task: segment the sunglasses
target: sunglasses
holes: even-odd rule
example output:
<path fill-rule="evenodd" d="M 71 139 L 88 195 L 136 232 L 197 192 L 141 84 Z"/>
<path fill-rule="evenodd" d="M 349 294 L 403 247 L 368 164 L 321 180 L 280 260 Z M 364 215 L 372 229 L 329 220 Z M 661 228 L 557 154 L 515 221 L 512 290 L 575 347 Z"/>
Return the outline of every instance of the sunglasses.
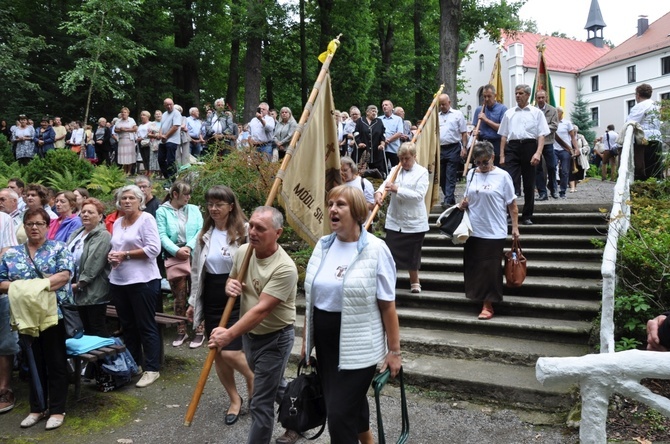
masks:
<path fill-rule="evenodd" d="M 489 166 L 490 162 L 491 161 L 487 160 L 485 161 L 476 161 L 474 162 L 476 166 Z"/>

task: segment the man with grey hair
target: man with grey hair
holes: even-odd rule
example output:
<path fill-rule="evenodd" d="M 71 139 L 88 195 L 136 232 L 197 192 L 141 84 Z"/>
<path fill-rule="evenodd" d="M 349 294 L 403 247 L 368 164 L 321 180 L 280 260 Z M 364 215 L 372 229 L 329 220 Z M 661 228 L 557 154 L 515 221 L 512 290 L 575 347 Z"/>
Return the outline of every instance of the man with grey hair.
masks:
<path fill-rule="evenodd" d="M 218 98 L 214 104 L 215 106 L 213 112 L 209 114 L 206 123 L 206 139 L 208 143 L 215 143 L 219 141 L 222 141 L 230 147 L 234 147 L 239 133 L 237 125 L 234 122 L 233 117 L 231 112 L 225 109 L 225 102 L 223 98 Z"/>
<path fill-rule="evenodd" d="M 165 111 L 162 115 L 159 134 L 160 140 L 158 155 L 158 160 L 163 176 L 171 182 L 174 178 L 176 171 L 175 163 L 177 151 L 181 143 L 180 129 L 182 124 L 182 118 L 181 113 L 174 109 L 174 101 L 169 97 L 164 100 Z"/>
<path fill-rule="evenodd" d="M 411 130 L 411 121 L 405 119 L 405 112 L 403 108 L 399 106 L 394 108 L 393 113 L 399 117 L 403 120 L 403 132 L 400 137 L 400 142 L 401 144 L 408 141 L 411 141 L 412 137 Z"/>
<path fill-rule="evenodd" d="M 0 211 L 9 215 L 13 222 L 14 228 L 14 232 L 17 233 L 23 224 L 22 218 L 23 214 L 18 207 L 18 196 L 16 192 L 9 188 L 0 189 Z M 25 242 L 26 238 L 20 243 Z"/>
<path fill-rule="evenodd" d="M 500 123 L 504 115 L 507 110 L 506 106 L 496 101 L 496 90 L 493 85 L 487 84 L 482 89 L 483 105 L 477 107 L 473 115 L 473 119 L 472 123 L 476 128 L 478 121 L 481 122 L 479 126 L 479 130 L 474 136 L 481 141 L 488 141 L 494 146 L 494 165 L 499 166 L 500 144 L 501 137 L 498 133 Z"/>
<path fill-rule="evenodd" d="M 538 193 L 538 201 L 544 201 L 548 200 L 547 188 L 553 199 L 558 199 L 557 190 L 556 169 L 558 162 L 558 158 L 557 153 L 554 147 L 555 137 L 559 124 L 558 110 L 554 107 L 547 103 L 547 93 L 543 89 L 536 92 L 536 101 L 537 107 L 545 116 L 550 132 L 544 139 L 544 146 L 542 156 L 544 158 L 546 170 L 546 179 L 541 163 L 536 169 L 536 186 Z M 565 198 L 565 189 L 561 183 L 563 191 L 562 197 Z M 564 143 L 570 143 L 566 139 Z"/>
<path fill-rule="evenodd" d="M 240 246 L 234 257 L 231 272 L 224 291 L 230 297 L 240 297 L 240 319 L 230 328 L 217 327 L 211 332 L 208 347 L 218 349 L 228 344 L 235 338 L 242 336 L 244 350 L 249 366 L 254 373 L 254 392 L 250 402 L 251 424 L 247 443 L 252 444 L 266 444 L 271 442 L 274 423 L 274 401 L 279 402 L 284 393 L 283 377 L 294 340 L 295 304 L 298 276 L 297 269 L 293 261 L 277 242 L 283 231 L 283 217 L 277 209 L 266 205 L 255 209 L 249 221 L 249 243 Z M 250 246 L 254 248 L 245 276 L 238 276 L 247 250 Z"/>
<path fill-rule="evenodd" d="M 269 162 L 272 157 L 273 142 L 275 125 L 275 120 L 269 113 L 269 107 L 267 103 L 261 102 L 257 108 L 255 117 L 248 123 L 250 134 L 249 141 L 251 145 L 256 147 L 257 151 L 263 155 Z"/>
<path fill-rule="evenodd" d="M 528 85 L 522 84 L 516 86 L 515 91 L 516 107 L 510 109 L 505 113 L 500 125 L 498 132 L 501 136 L 500 165 L 511 175 L 515 189 L 520 189 L 521 178 L 523 175 L 524 197 L 524 204 L 521 224 L 526 225 L 532 225 L 531 219 L 534 209 L 534 195 L 536 167 L 540 162 L 544 145 L 544 139 L 550 132 L 545 116 L 538 108 L 529 105 L 531 89 Z"/>
<path fill-rule="evenodd" d="M 196 106 L 189 109 L 189 116 L 186 120 L 187 132 L 191 138 L 190 147 L 190 151 L 195 157 L 199 157 L 202 151 L 203 143 L 204 145 L 205 126 L 199 116 L 199 110 Z"/>

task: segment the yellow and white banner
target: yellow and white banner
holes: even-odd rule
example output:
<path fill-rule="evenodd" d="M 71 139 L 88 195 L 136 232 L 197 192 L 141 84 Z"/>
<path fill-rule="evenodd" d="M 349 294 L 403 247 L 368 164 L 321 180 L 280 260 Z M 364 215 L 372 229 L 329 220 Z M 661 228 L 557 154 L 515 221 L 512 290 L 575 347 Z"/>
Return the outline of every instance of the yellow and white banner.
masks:
<path fill-rule="evenodd" d="M 331 88 L 330 74 L 326 74 L 322 82 L 312 110 L 286 170 L 279 196 L 280 203 L 285 209 L 287 221 L 300 237 L 313 246 L 321 236 L 330 233 L 330 227 L 327 215 L 326 196 L 329 190 L 341 183 L 339 150 L 336 124 L 333 115 L 335 108 Z"/>

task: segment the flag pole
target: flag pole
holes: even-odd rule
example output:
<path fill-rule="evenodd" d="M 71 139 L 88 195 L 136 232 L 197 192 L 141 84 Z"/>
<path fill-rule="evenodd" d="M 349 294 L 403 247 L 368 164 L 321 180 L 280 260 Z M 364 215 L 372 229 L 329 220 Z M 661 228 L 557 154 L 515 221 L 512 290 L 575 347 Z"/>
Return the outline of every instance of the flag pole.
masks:
<path fill-rule="evenodd" d="M 415 143 L 422 131 L 425 123 L 432 113 L 436 104 L 439 102 L 439 96 L 441 95 L 444 88 L 444 84 L 442 84 L 439 89 L 435 94 L 432 102 L 425 114 L 417 130 L 417 132 L 410 142 Z M 372 211 L 369 217 L 363 226 L 366 231 L 370 226 L 380 208 L 379 204 L 375 204 L 375 206 Z M 400 168 L 395 168 L 393 175 L 390 178 L 390 183 L 394 183 L 396 179 L 399 172 Z M 388 193 L 385 189 L 382 194 L 382 201 L 385 199 Z"/>
<path fill-rule="evenodd" d="M 477 134 L 479 130 L 482 119 L 478 117 L 478 121 L 476 127 L 473 132 L 472 135 L 473 135 L 471 140 L 470 141 L 468 149 L 468 153 L 466 161 L 464 166 L 463 177 L 466 177 L 467 173 L 469 170 L 470 162 L 472 154 L 472 149 L 475 143 L 477 138 Z"/>
<path fill-rule="evenodd" d="M 321 54 L 319 59 L 323 64 L 304 109 L 296 130 L 287 149 L 286 153 L 265 203 L 266 206 L 272 206 L 276 197 L 296 145 L 300 138 L 305 124 L 310 116 L 313 105 L 320 91 L 322 82 L 325 78 L 334 55 L 340 44 L 339 38 L 343 34 L 339 35 L 329 43 L 327 51 Z M 184 425 L 190 427 L 212 366 L 218 349 L 210 349 L 199 378 L 185 417 Z M 239 269 L 236 279 L 242 281 L 246 274 L 253 249 L 251 244 L 247 250 Z M 236 299 L 229 296 L 218 327 L 226 327 Z"/>

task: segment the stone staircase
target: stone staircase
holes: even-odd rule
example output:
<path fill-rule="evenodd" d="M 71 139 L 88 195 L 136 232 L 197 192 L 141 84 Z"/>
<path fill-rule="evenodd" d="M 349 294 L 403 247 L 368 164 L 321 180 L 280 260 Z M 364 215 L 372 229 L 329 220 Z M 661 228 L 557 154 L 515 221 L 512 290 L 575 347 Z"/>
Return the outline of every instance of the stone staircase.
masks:
<path fill-rule="evenodd" d="M 542 356 L 579 356 L 589 353 L 588 343 L 592 320 L 597 316 L 600 304 L 601 281 L 600 272 L 602 250 L 594 245 L 593 240 L 605 241 L 607 225 L 602 203 L 554 201 L 537 205 L 532 226 L 521 226 L 521 244 L 528 261 L 528 275 L 521 289 L 504 289 L 504 302 L 496 305 L 494 318 L 485 322 L 477 319 L 481 306 L 464 298 L 462 248 L 441 236 L 434 225 L 440 209 L 435 207 L 430 216 L 431 231 L 426 236 L 422 255 L 421 294 L 410 294 L 409 275 L 403 271 L 398 273 L 396 300 L 401 329 L 400 333 L 406 382 L 431 390 L 445 391 L 460 399 L 475 399 L 515 406 L 554 411 L 568 409 L 572 401 L 571 389 L 543 388 L 535 378 L 535 361 Z M 295 352 L 299 352 L 303 307 L 300 307 Z"/>

